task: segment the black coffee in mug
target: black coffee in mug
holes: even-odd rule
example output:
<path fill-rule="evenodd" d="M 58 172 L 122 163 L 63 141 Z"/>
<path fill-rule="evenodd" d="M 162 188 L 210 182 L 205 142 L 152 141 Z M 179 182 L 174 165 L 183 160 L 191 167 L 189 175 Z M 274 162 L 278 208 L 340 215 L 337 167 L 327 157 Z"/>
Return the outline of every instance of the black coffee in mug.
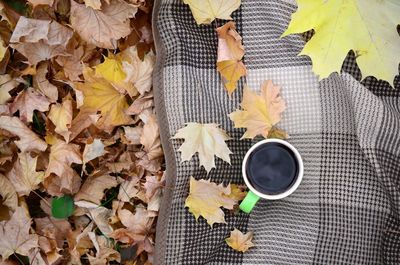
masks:
<path fill-rule="evenodd" d="M 291 188 L 294 183 L 295 183 L 299 173 L 299 167 L 297 159 L 293 151 L 282 143 L 270 142 L 257 147 L 250 155 L 246 163 L 246 174 L 250 183 L 255 189 L 264 194 L 272 195 L 282 193 Z"/>

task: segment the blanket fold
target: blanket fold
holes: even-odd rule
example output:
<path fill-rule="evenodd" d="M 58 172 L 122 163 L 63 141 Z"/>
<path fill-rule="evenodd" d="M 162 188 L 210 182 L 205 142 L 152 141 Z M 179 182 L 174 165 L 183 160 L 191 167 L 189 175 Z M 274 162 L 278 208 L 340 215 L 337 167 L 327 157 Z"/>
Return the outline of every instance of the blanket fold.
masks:
<path fill-rule="evenodd" d="M 290 36 L 279 39 L 297 6 L 290 0 L 246 0 L 233 15 L 246 51 L 244 61 L 248 70 L 248 76 L 239 82 L 238 88 L 229 99 L 216 68 L 217 37 L 214 24 L 197 26 L 189 9 L 181 0 L 155 0 L 153 23 L 157 53 L 157 61 L 154 76 L 154 94 L 167 168 L 166 182 L 157 229 L 155 264 L 400 264 L 400 79 L 397 75 L 394 89 L 384 82 L 368 77 L 360 83 L 361 75 L 351 54 L 345 61 L 341 74 L 334 74 L 321 81 L 313 74 L 310 59 L 296 56 L 305 44 L 302 36 Z M 304 178 L 299 188 L 287 198 L 276 201 L 261 200 L 250 215 L 225 213 L 227 224 L 217 224 L 212 228 L 201 218 L 197 222 L 183 205 L 188 194 L 190 176 L 221 182 L 242 183 L 241 163 L 245 153 L 255 141 L 240 140 L 243 130 L 234 128 L 227 115 L 239 107 L 242 97 L 242 90 L 245 83 L 253 90 L 259 90 L 261 83 L 269 79 L 281 86 L 282 96 L 287 101 L 287 109 L 279 126 L 290 134 L 288 141 L 298 149 L 304 160 Z M 195 155 L 189 162 L 181 163 L 178 149 L 182 141 L 170 138 L 188 122 L 217 123 L 234 139 L 227 142 L 232 152 L 230 165 L 217 158 L 216 167 L 208 176 Z M 244 232 L 253 230 L 255 247 L 243 254 L 229 248 L 224 241 L 234 227 Z"/>

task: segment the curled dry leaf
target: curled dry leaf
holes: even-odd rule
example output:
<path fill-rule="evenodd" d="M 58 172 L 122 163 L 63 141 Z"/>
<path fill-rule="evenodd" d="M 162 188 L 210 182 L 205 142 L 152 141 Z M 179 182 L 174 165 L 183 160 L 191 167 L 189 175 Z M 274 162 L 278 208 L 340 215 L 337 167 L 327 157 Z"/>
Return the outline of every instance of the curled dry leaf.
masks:
<path fill-rule="evenodd" d="M 244 48 L 242 44 L 242 39 L 236 30 L 235 23 L 233 22 L 227 22 L 226 24 L 216 29 L 218 36 L 218 50 L 217 69 L 221 75 L 223 79 L 224 85 L 230 96 L 236 88 L 237 82 L 241 77 L 246 75 L 246 68 L 242 61 L 244 54 Z"/>
<path fill-rule="evenodd" d="M 130 202 L 132 198 L 137 197 L 139 193 L 140 187 L 140 182 L 139 184 L 140 179 L 136 176 L 131 176 L 129 180 L 126 180 L 122 182 L 120 186 L 118 195 L 118 199 L 123 202 Z"/>
<path fill-rule="evenodd" d="M 18 153 L 18 159 L 15 163 L 11 171 L 9 172 L 8 177 L 13 184 L 16 190 L 20 196 L 29 195 L 31 191 L 37 189 L 39 184 L 44 180 L 44 171 L 36 171 L 37 157 L 32 158 L 29 153 Z"/>
<path fill-rule="evenodd" d="M 143 128 L 142 136 L 140 138 L 140 142 L 144 147 L 144 149 L 147 153 L 148 159 L 152 160 L 163 155 L 163 153 L 161 147 L 161 141 L 160 139 L 158 123 L 157 123 L 155 115 L 153 113 L 148 119 Z"/>
<path fill-rule="evenodd" d="M 31 249 L 38 247 L 38 235 L 30 233 L 31 225 L 31 220 L 28 215 L 27 210 L 19 206 L 15 211 L 10 220 L 0 222 L 0 254 L 2 258 L 7 259 L 11 254 L 16 253 L 24 256 L 28 256 Z"/>
<path fill-rule="evenodd" d="M 113 245 L 111 241 L 107 238 L 103 236 L 96 236 L 92 231 L 89 235 L 89 236 L 93 243 L 96 249 L 96 255 L 94 256 L 88 255 L 88 258 L 91 265 L 99 265 L 110 264 L 110 262 L 114 261 L 120 264 L 121 258 L 120 253 L 115 250 Z"/>
<path fill-rule="evenodd" d="M 216 0 L 212 1 L 194 0 L 184 0 L 184 3 L 189 5 L 193 15 L 198 25 L 203 24 L 210 24 L 215 18 L 226 20 L 232 20 L 231 13 L 238 9 L 241 3 L 241 0 Z"/>
<path fill-rule="evenodd" d="M 21 16 L 11 37 L 10 42 L 10 46 L 14 48 L 26 57 L 31 65 L 37 64 L 38 62 L 50 59 L 59 55 L 68 55 L 66 48 L 69 41 L 73 35 L 73 31 L 53 20 L 43 20 L 31 19 Z"/>
<path fill-rule="evenodd" d="M 6 74 L 4 75 L 0 75 L 0 104 L 5 104 L 11 97 L 9 93 L 9 91 L 18 86 L 19 82 L 12 78 L 10 75 Z"/>
<path fill-rule="evenodd" d="M 30 87 L 25 90 L 21 91 L 17 96 L 12 104 L 10 109 L 12 113 L 19 111 L 20 119 L 25 122 L 32 122 L 33 113 L 35 109 L 42 112 L 48 111 L 50 103 L 47 98 L 42 95 L 32 88 Z"/>
<path fill-rule="evenodd" d="M 110 226 L 109 221 L 112 215 L 112 210 L 104 207 L 102 206 L 98 206 L 98 207 L 91 209 L 89 209 L 90 216 L 91 218 L 95 223 L 98 228 L 102 233 L 103 235 L 108 236 L 113 232 L 113 228 Z"/>
<path fill-rule="evenodd" d="M 19 136 L 20 140 L 14 142 L 22 152 L 33 151 L 45 151 L 47 148 L 47 144 L 34 133 L 22 122 L 16 117 L 0 116 L 0 129 L 3 129 L 13 134 Z"/>
<path fill-rule="evenodd" d="M 88 162 L 98 157 L 103 156 L 106 152 L 104 148 L 106 146 L 102 143 L 101 139 L 94 139 L 92 143 L 86 144 L 83 153 L 83 163 L 84 165 Z"/>
<path fill-rule="evenodd" d="M 82 58 L 84 54 L 84 50 L 82 46 L 79 46 L 79 47 L 73 50 L 72 55 L 64 56 L 58 56 L 56 59 L 57 63 L 61 66 L 62 66 L 62 70 L 64 73 L 65 77 L 72 81 L 81 81 L 80 76 L 82 74 L 83 70 Z"/>
<path fill-rule="evenodd" d="M 281 114 L 286 108 L 285 101 L 280 96 L 280 87 L 273 84 L 272 81 L 268 80 L 263 82 L 260 95 L 252 91 L 247 87 L 244 88 L 243 97 L 242 101 L 240 105 L 243 110 L 237 110 L 228 115 L 234 123 L 236 128 L 245 128 L 247 129 L 242 138 L 253 138 L 258 135 L 261 135 L 265 138 L 269 137 L 270 132 L 281 119 Z"/>
<path fill-rule="evenodd" d="M 219 185 L 208 180 L 197 180 L 190 176 L 190 189 L 189 194 L 185 201 L 185 207 L 188 207 L 190 212 L 195 216 L 196 220 L 201 216 L 205 218 L 210 226 L 213 226 L 214 223 L 225 223 L 224 213 L 221 209 L 221 207 L 227 209 L 232 210 L 237 201 L 229 197 L 231 190 L 230 186 L 224 187 L 222 183 Z"/>
<path fill-rule="evenodd" d="M 229 163 L 230 163 L 230 159 L 229 155 L 232 153 L 229 149 L 225 142 L 230 139 L 224 130 L 220 129 L 217 124 L 187 123 L 185 127 L 178 130 L 178 131 L 172 139 L 178 139 L 182 138 L 186 140 L 177 151 L 181 151 L 181 156 L 182 162 L 190 160 L 193 155 L 197 152 L 199 156 L 200 166 L 203 165 L 208 173 L 215 167 L 215 162 L 214 155 Z"/>
<path fill-rule="evenodd" d="M 117 49 L 116 41 L 121 38 L 127 36 L 131 31 L 129 19 L 130 18 L 134 17 L 137 11 L 137 7 L 120 0 L 111 0 L 109 4 L 103 4 L 101 10 L 97 10 L 75 2 L 74 0 L 71 0 L 71 12 L 70 19 L 71 25 L 84 41 L 102 48 L 113 49 Z"/>
<path fill-rule="evenodd" d="M 254 245 L 251 240 L 253 239 L 253 233 L 251 232 L 244 234 L 236 228 L 232 231 L 231 232 L 230 237 L 226 238 L 225 240 L 228 245 L 233 249 L 240 252 L 246 252 L 249 248 L 254 246 Z"/>
<path fill-rule="evenodd" d="M 72 105 L 72 100 L 67 98 L 63 100 L 62 104 L 57 103 L 53 105 L 52 106 L 48 115 L 48 117 L 53 123 L 56 127 L 54 131 L 63 136 L 66 142 L 69 142 L 69 138 L 71 133 L 69 130 L 70 124 L 71 126 L 73 112 Z"/>
<path fill-rule="evenodd" d="M 49 99 L 52 103 L 56 102 L 58 98 L 58 91 L 57 87 L 50 83 L 48 79 L 47 80 L 46 75 L 48 72 L 48 64 L 44 62 L 39 64 L 36 75 L 34 75 L 33 80 L 33 86 Z"/>
<path fill-rule="evenodd" d="M 80 200 L 92 202 L 98 205 L 101 203 L 101 200 L 104 196 L 104 190 L 114 187 L 118 185 L 116 178 L 109 175 L 102 175 L 98 176 L 89 176 L 84 183 L 81 188 L 79 192 L 75 195 L 74 200 L 79 202 Z"/>

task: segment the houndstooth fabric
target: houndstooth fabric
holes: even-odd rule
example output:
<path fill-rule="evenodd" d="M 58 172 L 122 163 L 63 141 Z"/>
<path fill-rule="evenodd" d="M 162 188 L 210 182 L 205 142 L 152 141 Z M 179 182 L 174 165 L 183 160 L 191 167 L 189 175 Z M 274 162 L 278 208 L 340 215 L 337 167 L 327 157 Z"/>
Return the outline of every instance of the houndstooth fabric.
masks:
<path fill-rule="evenodd" d="M 400 84 L 398 76 L 395 83 L 396 89 L 390 88 L 387 83 L 369 77 L 360 83 L 361 76 L 352 54 L 346 59 L 342 75 L 334 74 L 320 82 L 312 72 L 310 59 L 296 56 L 305 44 L 301 35 L 279 38 L 297 7 L 293 0 L 243 0 L 240 9 L 232 14 L 242 38 L 246 52 L 244 61 L 249 71 L 247 77 L 239 82 L 238 88 L 229 99 L 215 66 L 217 45 L 216 24 L 197 26 L 189 9 L 181 0 L 156 0 L 153 21 L 157 53 L 157 63 L 154 79 L 155 99 L 167 169 L 167 182 L 158 223 L 155 264 L 370 264 L 400 264 Z M 282 95 L 288 106 L 280 126 L 290 134 L 289 140 L 300 152 L 304 161 L 304 178 L 299 188 L 287 198 L 276 201 L 261 200 L 250 214 L 225 212 L 227 224 L 217 224 L 211 229 L 202 217 L 197 222 L 183 205 L 188 193 L 190 176 L 221 182 L 243 183 L 241 172 L 241 163 L 245 153 L 255 141 L 239 140 L 244 130 L 234 128 L 227 115 L 239 107 L 244 83 L 254 90 L 259 90 L 261 82 L 268 79 L 282 87 Z M 187 122 L 218 123 L 232 138 L 228 144 L 233 153 L 230 165 L 217 158 L 216 167 L 208 176 L 195 155 L 189 162 L 181 163 L 178 149 L 183 141 L 170 138 Z M 228 248 L 224 241 L 233 226 L 244 232 L 253 230 L 255 247 L 243 254 Z"/>

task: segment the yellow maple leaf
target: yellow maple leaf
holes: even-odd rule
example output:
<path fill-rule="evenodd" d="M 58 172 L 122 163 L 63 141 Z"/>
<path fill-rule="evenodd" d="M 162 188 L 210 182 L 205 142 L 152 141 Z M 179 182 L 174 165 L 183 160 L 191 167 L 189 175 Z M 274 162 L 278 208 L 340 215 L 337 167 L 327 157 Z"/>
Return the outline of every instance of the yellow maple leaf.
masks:
<path fill-rule="evenodd" d="M 246 68 L 242 61 L 241 61 L 244 55 L 244 48 L 242 44 L 242 40 L 241 36 L 237 33 L 236 28 L 234 22 L 229 22 L 224 25 L 216 29 L 218 36 L 218 49 L 217 70 L 221 75 L 223 79 L 225 88 L 226 88 L 230 96 L 236 88 L 237 82 L 241 77 L 246 75 Z"/>
<path fill-rule="evenodd" d="M 107 80 L 94 76 L 93 70 L 89 68 L 85 68 L 84 72 L 85 82 L 83 83 L 76 83 L 76 88 L 82 92 L 84 96 L 83 107 L 91 110 L 94 112 L 101 111 L 101 117 L 98 122 L 98 125 L 109 129 L 121 125 L 130 124 L 132 121 L 131 117 L 124 112 L 129 106 L 125 98 L 125 95 L 116 90 Z"/>
<path fill-rule="evenodd" d="M 225 239 L 226 243 L 233 249 L 240 252 L 246 252 L 249 248 L 254 246 L 254 245 L 251 240 L 253 239 L 253 232 L 249 232 L 245 234 L 244 234 L 239 230 L 235 228 L 234 228 L 229 237 Z"/>
<path fill-rule="evenodd" d="M 263 83 L 260 94 L 255 93 L 245 86 L 242 101 L 240 105 L 243 110 L 237 110 L 228 115 L 234 123 L 236 128 L 245 128 L 247 129 L 242 138 L 253 138 L 258 135 L 262 135 L 263 137 L 267 138 L 270 132 L 273 128 L 281 119 L 281 113 L 285 110 L 286 106 L 285 101 L 279 96 L 280 88 L 281 87 L 273 85 L 272 81 L 268 80 Z"/>
<path fill-rule="evenodd" d="M 178 131 L 172 139 L 178 139 L 182 138 L 186 140 L 177 151 L 181 151 L 181 156 L 182 162 L 190 160 L 193 155 L 197 152 L 199 156 L 200 166 L 203 165 L 208 174 L 211 169 L 215 167 L 215 162 L 214 155 L 229 163 L 230 163 L 230 159 L 229 155 L 232 153 L 224 141 L 231 139 L 224 130 L 220 129 L 217 124 L 187 123 L 185 127 L 178 130 Z"/>
<path fill-rule="evenodd" d="M 64 137 L 65 141 L 68 142 L 71 133 L 69 130 L 72 120 L 73 109 L 72 108 L 72 103 L 71 99 L 65 99 L 62 104 L 57 103 L 53 105 L 52 106 L 48 115 L 48 117 L 53 123 L 56 126 L 55 131 L 56 132 Z"/>
<path fill-rule="evenodd" d="M 15 163 L 12 169 L 8 174 L 8 177 L 12 182 L 16 190 L 20 196 L 29 195 L 31 191 L 37 189 L 39 184 L 43 181 L 44 177 L 44 172 L 42 171 L 36 172 L 37 157 L 32 158 L 29 153 L 18 153 L 18 159 Z"/>
<path fill-rule="evenodd" d="M 107 80 L 118 84 L 124 82 L 126 75 L 123 69 L 121 59 L 119 59 L 111 54 L 109 57 L 105 57 L 105 58 L 104 62 L 100 64 L 95 67 L 95 74 L 98 76 L 102 77 Z"/>
<path fill-rule="evenodd" d="M 4 58 L 7 48 L 4 43 L 4 42 L 1 38 L 0 36 L 0 61 Z"/>
<path fill-rule="evenodd" d="M 321 79 L 327 77 L 334 72 L 340 72 L 342 64 L 349 51 L 353 50 L 356 55 L 356 60 L 361 71 L 363 77 L 371 75 L 393 84 L 394 78 L 398 73 L 398 68 L 400 60 L 400 37 L 396 28 L 400 21 L 400 4 L 395 1 L 384 0 L 380 1 L 372 0 L 350 0 L 346 1 L 338 0 L 297 0 L 298 6 L 297 12 L 292 15 L 292 19 L 287 29 L 282 36 L 297 33 L 302 33 L 314 29 L 315 34 L 306 44 L 300 55 L 306 55 L 310 57 L 313 63 L 313 70 Z"/>
<path fill-rule="evenodd" d="M 185 207 L 188 207 L 190 212 L 195 216 L 196 220 L 201 216 L 205 218 L 211 227 L 214 223 L 225 223 L 224 213 L 220 207 L 232 210 L 237 201 L 229 197 L 231 190 L 230 186 L 224 187 L 222 183 L 219 185 L 208 180 L 197 180 L 192 177 L 190 179 L 190 191 L 188 196 L 185 201 Z"/>
<path fill-rule="evenodd" d="M 231 13 L 238 9 L 241 3 L 241 0 L 205 0 L 207 1 L 201 0 L 184 0 L 184 3 L 189 5 L 193 15 L 198 25 L 203 24 L 209 24 L 217 18 L 227 20 L 232 20 Z"/>
<path fill-rule="evenodd" d="M 237 202 L 242 201 L 245 197 L 247 193 L 246 189 L 247 189 L 245 185 L 231 184 L 230 183 L 231 190 L 231 194 L 228 196 L 233 199 Z"/>

